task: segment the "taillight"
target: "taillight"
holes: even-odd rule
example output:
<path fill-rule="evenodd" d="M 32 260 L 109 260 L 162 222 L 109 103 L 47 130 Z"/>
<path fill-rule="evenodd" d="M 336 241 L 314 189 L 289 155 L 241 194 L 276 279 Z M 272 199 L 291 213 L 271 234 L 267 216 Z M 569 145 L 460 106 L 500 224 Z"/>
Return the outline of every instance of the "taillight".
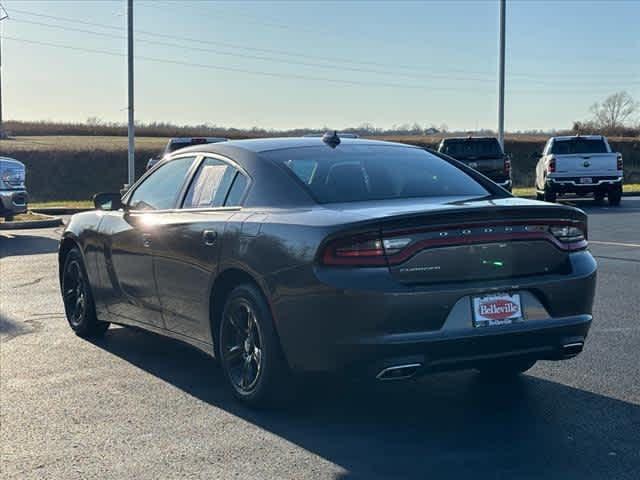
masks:
<path fill-rule="evenodd" d="M 509 176 L 511 171 L 511 161 L 509 157 L 505 155 L 504 160 L 504 171 L 505 175 Z"/>
<path fill-rule="evenodd" d="M 439 227 L 430 227 L 388 232 L 381 236 L 378 232 L 347 236 L 330 241 L 325 247 L 321 254 L 322 263 L 326 265 L 367 267 L 399 265 L 421 250 L 432 248 L 511 241 L 545 240 L 566 251 L 580 250 L 587 247 L 587 234 L 586 223 L 564 220 L 544 221 L 497 222 L 491 225 L 484 224 L 450 225 Z"/>
<path fill-rule="evenodd" d="M 370 266 L 380 266 L 387 265 L 388 256 L 396 255 L 412 242 L 412 238 L 406 237 L 393 237 L 381 239 L 379 235 L 375 233 L 359 235 L 339 239 L 331 242 L 326 246 L 322 258 L 325 265 L 333 265 Z"/>
<path fill-rule="evenodd" d="M 580 250 L 587 247 L 587 233 L 586 224 L 558 224 L 549 226 L 549 231 L 553 236 L 556 239 L 564 245 L 567 250 Z"/>
<path fill-rule="evenodd" d="M 382 241 L 377 234 L 365 234 L 337 240 L 332 242 L 325 248 L 323 256 L 323 263 L 329 265 L 375 266 L 387 265 Z"/>
<path fill-rule="evenodd" d="M 556 162 L 555 158 L 550 158 L 547 165 L 547 171 L 548 173 L 552 173 L 556 172 Z"/>
<path fill-rule="evenodd" d="M 617 156 L 617 169 L 618 171 L 622 171 L 623 169 L 623 161 L 622 156 L 623 155 L 619 154 Z"/>

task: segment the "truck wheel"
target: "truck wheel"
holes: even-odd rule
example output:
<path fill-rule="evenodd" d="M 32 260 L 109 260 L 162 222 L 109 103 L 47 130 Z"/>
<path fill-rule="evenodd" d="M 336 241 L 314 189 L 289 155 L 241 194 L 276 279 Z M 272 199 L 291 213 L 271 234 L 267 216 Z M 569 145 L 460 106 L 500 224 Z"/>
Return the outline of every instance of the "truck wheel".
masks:
<path fill-rule="evenodd" d="M 619 206 L 621 201 L 622 193 L 622 187 L 620 186 L 621 187 L 616 187 L 609 191 L 608 194 L 608 200 L 610 205 L 613 206 Z"/>
<path fill-rule="evenodd" d="M 547 187 L 545 187 L 544 192 L 544 201 L 552 203 L 556 202 L 557 197 L 556 193 Z"/>

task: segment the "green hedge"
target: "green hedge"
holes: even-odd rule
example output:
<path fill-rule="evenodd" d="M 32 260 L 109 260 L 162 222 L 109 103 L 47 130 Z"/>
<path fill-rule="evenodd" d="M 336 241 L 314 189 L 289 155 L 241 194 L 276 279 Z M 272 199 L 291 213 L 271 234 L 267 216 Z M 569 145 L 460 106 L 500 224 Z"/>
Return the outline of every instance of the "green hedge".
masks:
<path fill-rule="evenodd" d="M 125 150 L 119 151 L 94 150 L 87 152 L 57 151 L 50 152 L 38 151 L 3 152 L 1 154 L 16 158 L 26 164 L 27 172 L 27 185 L 32 201 L 71 200 L 80 200 L 89 199 L 95 193 L 101 191 L 118 191 L 127 179 L 127 155 Z M 505 150 L 512 155 L 513 177 L 515 186 L 532 187 L 537 159 L 532 157 L 532 153 L 541 151 L 544 145 L 542 142 L 525 141 L 506 141 Z M 625 165 L 625 182 L 630 183 L 640 183 L 640 141 L 625 141 L 617 143 L 612 141 L 612 147 L 623 154 Z M 142 174 L 147 160 L 158 152 L 148 149 L 138 149 L 136 153 L 136 179 Z M 425 139 L 420 138 L 415 140 L 411 139 L 410 143 L 433 148 L 435 144 Z"/>
<path fill-rule="evenodd" d="M 20 160 L 26 165 L 27 188 L 32 201 L 69 200 L 83 200 L 91 198 L 94 193 L 102 191 L 118 191 L 127 181 L 127 156 L 126 151 L 118 152 L 98 150 L 86 152 L 75 152 L 55 151 L 50 153 L 41 151 L 10 153 L 6 154 Z M 156 150 L 137 150 L 136 155 L 136 178 L 140 177 L 149 158 L 157 153 Z"/>

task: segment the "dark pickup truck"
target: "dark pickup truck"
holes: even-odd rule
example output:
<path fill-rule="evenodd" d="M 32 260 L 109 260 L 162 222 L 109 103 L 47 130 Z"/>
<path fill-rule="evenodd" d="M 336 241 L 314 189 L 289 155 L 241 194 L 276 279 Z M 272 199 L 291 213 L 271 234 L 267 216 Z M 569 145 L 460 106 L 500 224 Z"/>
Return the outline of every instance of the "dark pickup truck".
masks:
<path fill-rule="evenodd" d="M 441 141 L 438 148 L 438 152 L 445 154 L 458 160 L 481 173 L 510 192 L 512 188 L 510 157 L 505 154 L 496 138 L 492 137 L 470 137 L 458 137 L 446 138 Z"/>

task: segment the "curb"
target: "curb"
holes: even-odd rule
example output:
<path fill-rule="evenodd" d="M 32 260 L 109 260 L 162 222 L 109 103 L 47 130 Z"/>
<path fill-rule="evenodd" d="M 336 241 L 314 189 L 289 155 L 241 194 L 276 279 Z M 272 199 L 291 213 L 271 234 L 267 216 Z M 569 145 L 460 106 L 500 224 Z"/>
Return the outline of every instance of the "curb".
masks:
<path fill-rule="evenodd" d="M 13 221 L 0 223 L 0 230 L 11 230 L 34 229 L 55 227 L 63 224 L 62 218 L 58 217 L 50 217 L 49 219 L 43 220 L 39 220 L 23 222 L 19 222 Z"/>
<path fill-rule="evenodd" d="M 61 207 L 44 207 L 40 208 L 29 209 L 35 213 L 39 213 L 47 215 L 74 215 L 72 214 L 93 210 L 92 208 L 81 208 L 75 207 L 71 208 Z"/>

